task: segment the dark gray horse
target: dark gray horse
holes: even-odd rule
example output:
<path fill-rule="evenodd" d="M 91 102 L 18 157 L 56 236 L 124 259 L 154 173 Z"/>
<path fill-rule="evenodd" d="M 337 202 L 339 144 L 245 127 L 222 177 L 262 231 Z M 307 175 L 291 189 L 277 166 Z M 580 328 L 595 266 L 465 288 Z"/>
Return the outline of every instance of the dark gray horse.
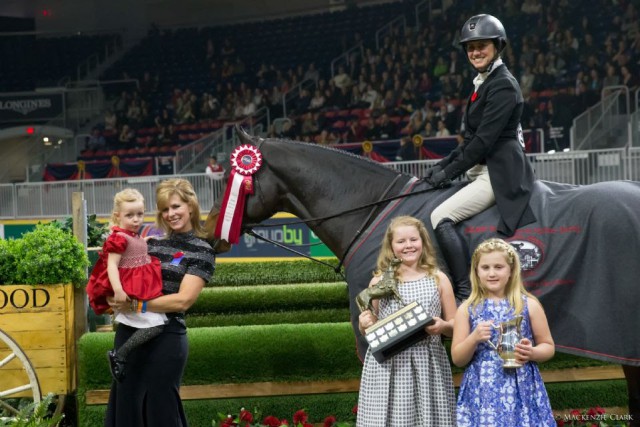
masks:
<path fill-rule="evenodd" d="M 640 287 L 637 282 L 640 277 L 640 182 L 608 182 L 584 186 L 578 186 L 538 181 L 530 202 L 538 221 L 518 230 L 509 240 L 518 251 L 522 261 L 525 286 L 543 303 L 558 351 L 623 365 L 631 393 L 638 393 L 640 381 L 640 308 Z M 367 344 L 357 331 L 358 308 L 354 299 L 368 285 L 387 224 L 396 215 L 411 215 L 421 218 L 430 230 L 429 214 L 436 206 L 464 184 L 458 184 L 446 189 L 433 190 L 413 177 L 399 173 L 372 161 L 338 150 L 305 143 L 273 139 L 255 139 L 240 130 L 242 143 L 257 145 L 263 156 L 263 165 L 255 175 L 255 194 L 247 198 L 243 224 L 257 224 L 278 212 L 290 212 L 302 220 L 311 220 L 308 225 L 336 256 L 343 261 L 351 300 L 351 318 L 358 344 L 359 355 L 363 356 Z M 496 235 L 495 226 L 499 220 L 495 206 L 458 225 L 471 249 L 485 239 Z M 640 397 L 636 394 L 630 398 L 630 405 L 638 404 Z M 207 229 L 216 223 L 216 215 L 212 212 Z M 389 198 L 393 200 L 376 203 Z"/>

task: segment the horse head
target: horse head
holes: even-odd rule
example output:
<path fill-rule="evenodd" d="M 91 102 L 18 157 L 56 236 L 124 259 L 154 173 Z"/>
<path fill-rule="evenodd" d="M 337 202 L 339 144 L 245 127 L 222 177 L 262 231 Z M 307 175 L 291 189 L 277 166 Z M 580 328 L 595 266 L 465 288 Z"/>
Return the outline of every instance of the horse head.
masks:
<path fill-rule="evenodd" d="M 306 223 L 337 257 L 342 257 L 357 230 L 365 226 L 365 220 L 373 210 L 382 209 L 383 204 L 347 214 L 332 217 L 326 213 L 338 213 L 380 201 L 385 194 L 394 195 L 410 178 L 380 164 L 345 151 L 304 142 L 268 138 L 264 139 L 251 136 L 239 127 L 235 129 L 242 145 L 248 144 L 255 147 L 262 154 L 262 165 L 253 176 L 254 193 L 246 197 L 243 216 L 243 229 L 252 227 L 280 212 L 291 213 Z M 212 238 L 219 213 L 219 207 L 217 203 L 209 214 L 205 227 Z M 216 243 L 222 249 L 227 245 Z"/>

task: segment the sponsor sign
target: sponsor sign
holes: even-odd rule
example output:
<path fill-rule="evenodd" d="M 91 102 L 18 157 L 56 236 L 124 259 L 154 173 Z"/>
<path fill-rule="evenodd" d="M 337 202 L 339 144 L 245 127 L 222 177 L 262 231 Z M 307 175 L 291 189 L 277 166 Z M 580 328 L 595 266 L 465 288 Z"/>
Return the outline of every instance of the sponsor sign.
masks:
<path fill-rule="evenodd" d="M 4 94 L 0 95 L 0 122 L 28 122 L 47 121 L 56 118 L 63 114 L 64 108 L 64 99 L 62 93 L 46 94 L 33 93 L 11 94 Z"/>

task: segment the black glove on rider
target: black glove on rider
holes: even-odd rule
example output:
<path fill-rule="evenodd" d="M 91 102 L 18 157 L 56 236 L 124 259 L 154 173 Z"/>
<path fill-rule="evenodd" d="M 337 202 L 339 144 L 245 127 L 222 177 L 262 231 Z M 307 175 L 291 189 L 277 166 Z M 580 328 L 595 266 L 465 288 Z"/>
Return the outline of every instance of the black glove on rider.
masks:
<path fill-rule="evenodd" d="M 436 164 L 425 171 L 424 176 L 423 174 L 422 180 L 429 182 L 429 180 L 435 173 L 440 172 L 442 171 L 442 167 L 437 164 Z"/>
<path fill-rule="evenodd" d="M 446 177 L 446 173 L 442 170 L 440 170 L 430 175 L 429 178 L 425 178 L 425 181 L 435 188 L 443 188 L 447 187 L 451 184 L 450 180 Z"/>

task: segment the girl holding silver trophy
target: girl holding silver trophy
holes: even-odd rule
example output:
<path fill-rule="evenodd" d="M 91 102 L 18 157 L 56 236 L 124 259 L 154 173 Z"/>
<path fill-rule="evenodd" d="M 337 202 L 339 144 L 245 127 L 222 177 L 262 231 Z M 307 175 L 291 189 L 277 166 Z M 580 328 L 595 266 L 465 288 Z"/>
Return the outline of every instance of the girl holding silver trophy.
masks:
<path fill-rule="evenodd" d="M 544 309 L 537 299 L 525 290 L 520 274 L 520 262 L 518 254 L 510 244 L 501 239 L 493 238 L 479 244 L 472 256 L 470 277 L 472 288 L 471 295 L 457 310 L 451 350 L 453 364 L 466 367 L 458 395 L 457 410 L 457 422 L 459 427 L 470 426 L 493 426 L 498 425 L 528 427 L 556 426 L 549 400 L 537 363 L 546 361 L 553 357 L 555 350 Z"/>

